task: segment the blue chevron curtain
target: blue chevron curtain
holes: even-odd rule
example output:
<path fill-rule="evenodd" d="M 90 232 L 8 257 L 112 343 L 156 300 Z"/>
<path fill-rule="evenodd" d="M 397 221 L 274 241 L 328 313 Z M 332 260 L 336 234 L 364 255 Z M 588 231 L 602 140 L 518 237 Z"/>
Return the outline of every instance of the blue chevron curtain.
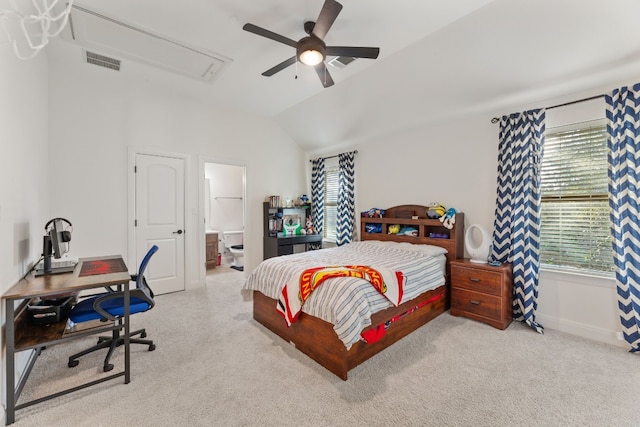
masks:
<path fill-rule="evenodd" d="M 311 211 L 314 227 L 317 233 L 322 235 L 324 222 L 324 206 L 325 184 L 325 158 L 319 158 L 312 161 L 312 177 L 311 181 L 312 193 L 312 200 Z"/>
<path fill-rule="evenodd" d="M 355 152 L 343 153 L 339 155 L 339 188 L 337 206 L 336 244 L 339 246 L 352 242 L 353 237 L 355 219 L 354 175 L 354 166 Z"/>
<path fill-rule="evenodd" d="M 624 338 L 631 347 L 631 352 L 640 352 L 640 83 L 631 88 L 625 87 L 615 90 L 609 95 L 605 96 L 609 154 L 608 158 L 609 196 L 611 227 L 613 238 L 614 263 L 616 272 L 618 303 Z"/>
<path fill-rule="evenodd" d="M 500 122 L 500 139 L 499 146 L 497 195 L 494 225 L 492 257 L 501 262 L 511 262 L 513 266 L 514 291 L 513 296 L 513 311 L 514 319 L 526 322 L 535 331 L 543 334 L 543 327 L 536 322 L 535 313 L 537 306 L 539 272 L 540 224 L 540 166 L 542 158 L 545 126 L 545 110 L 538 109 L 530 111 L 503 116 Z"/>

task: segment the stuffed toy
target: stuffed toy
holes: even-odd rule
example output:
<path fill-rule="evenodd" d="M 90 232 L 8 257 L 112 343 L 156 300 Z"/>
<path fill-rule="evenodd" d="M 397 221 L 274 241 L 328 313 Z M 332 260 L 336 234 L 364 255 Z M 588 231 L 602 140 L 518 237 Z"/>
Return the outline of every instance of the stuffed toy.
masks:
<path fill-rule="evenodd" d="M 367 211 L 365 211 L 361 212 L 361 217 L 372 218 L 381 218 L 384 216 L 385 210 L 383 209 L 376 208 L 372 208 Z"/>
<path fill-rule="evenodd" d="M 389 225 L 388 230 L 388 234 L 398 234 L 400 230 L 400 226 L 399 224 L 395 224 L 393 225 Z"/>
<path fill-rule="evenodd" d="M 426 214 L 427 218 L 433 219 L 437 219 L 443 216 L 446 212 L 446 208 L 441 204 L 437 202 L 432 202 L 434 203 L 430 203 L 426 206 L 428 207 Z"/>
<path fill-rule="evenodd" d="M 403 226 L 398 233 L 398 235 L 403 235 L 417 237 L 418 235 L 418 231 L 415 227 Z"/>
<path fill-rule="evenodd" d="M 304 227 L 305 234 L 315 234 L 315 230 L 311 216 L 308 216 L 306 220 L 305 229 Z"/>
<path fill-rule="evenodd" d="M 382 233 L 382 224 L 373 224 L 367 223 L 369 224 L 365 224 L 365 231 L 368 233 Z"/>
<path fill-rule="evenodd" d="M 456 210 L 454 208 L 450 208 L 448 209 L 447 209 L 444 215 L 440 217 L 440 222 L 442 222 L 444 227 L 451 229 L 454 227 Z"/>

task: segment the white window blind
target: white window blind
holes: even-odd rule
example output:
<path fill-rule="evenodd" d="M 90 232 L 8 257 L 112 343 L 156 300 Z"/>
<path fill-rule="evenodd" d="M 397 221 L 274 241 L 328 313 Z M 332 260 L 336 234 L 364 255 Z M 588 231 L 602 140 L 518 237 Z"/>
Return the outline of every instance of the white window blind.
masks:
<path fill-rule="evenodd" d="M 323 238 L 335 242 L 336 238 L 337 218 L 337 207 L 339 183 L 339 170 L 338 166 L 325 169 L 325 188 L 324 211 L 324 217 Z"/>
<path fill-rule="evenodd" d="M 600 122 L 590 122 L 577 129 L 563 130 L 552 132 L 545 136 L 544 151 L 541 167 L 541 263 L 584 270 L 613 271 L 613 260 L 610 229 L 608 197 L 608 186 L 607 136 L 606 127 Z"/>

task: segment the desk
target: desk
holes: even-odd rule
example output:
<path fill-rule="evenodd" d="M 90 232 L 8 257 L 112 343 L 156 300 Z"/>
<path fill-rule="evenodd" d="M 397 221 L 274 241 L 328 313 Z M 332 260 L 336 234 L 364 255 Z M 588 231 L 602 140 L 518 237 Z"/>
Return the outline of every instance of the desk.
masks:
<path fill-rule="evenodd" d="M 311 235 L 275 236 L 263 237 L 263 258 L 266 259 L 278 256 L 292 254 L 294 253 L 294 246 L 297 245 L 304 244 L 306 252 L 309 248 L 309 244 L 317 245 L 321 247 L 322 243 L 322 235 L 316 234 L 309 234 Z"/>
<path fill-rule="evenodd" d="M 124 376 L 125 384 L 130 382 L 129 303 L 129 287 L 130 275 L 124 262 L 120 255 L 110 256 L 79 259 L 75 269 L 72 273 L 55 274 L 36 277 L 31 273 L 14 285 L 3 295 L 6 311 L 5 335 L 6 339 L 6 396 L 7 425 L 15 422 L 15 411 L 31 405 L 119 377 Z M 125 367 L 123 371 L 28 402 L 17 404 L 18 399 L 38 356 L 43 348 L 77 338 L 124 328 Z M 108 322 L 103 326 L 65 335 L 66 320 L 45 327 L 28 324 L 26 308 L 30 300 L 37 297 L 45 297 L 60 294 L 79 292 L 83 290 L 101 288 L 113 285 L 124 286 L 125 299 L 125 309 L 123 318 L 114 323 Z M 15 385 L 15 353 L 26 350 L 37 351 L 19 384 Z M 90 267 L 97 265 L 96 261 L 114 262 L 121 265 L 121 268 L 99 271 L 92 271 L 90 275 L 81 272 L 85 263 Z M 22 301 L 16 308 L 16 301 Z"/>

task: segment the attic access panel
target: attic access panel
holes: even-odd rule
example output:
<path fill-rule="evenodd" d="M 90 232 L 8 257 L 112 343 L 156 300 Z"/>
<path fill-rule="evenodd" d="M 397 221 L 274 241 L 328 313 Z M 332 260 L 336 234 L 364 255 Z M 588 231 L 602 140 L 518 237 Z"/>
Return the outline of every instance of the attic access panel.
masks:
<path fill-rule="evenodd" d="M 69 19 L 69 24 L 63 34 L 63 38 L 80 43 L 83 47 L 146 64 L 202 81 L 211 83 L 231 60 L 224 56 L 207 50 L 194 47 L 147 30 L 87 9 L 74 4 Z"/>

